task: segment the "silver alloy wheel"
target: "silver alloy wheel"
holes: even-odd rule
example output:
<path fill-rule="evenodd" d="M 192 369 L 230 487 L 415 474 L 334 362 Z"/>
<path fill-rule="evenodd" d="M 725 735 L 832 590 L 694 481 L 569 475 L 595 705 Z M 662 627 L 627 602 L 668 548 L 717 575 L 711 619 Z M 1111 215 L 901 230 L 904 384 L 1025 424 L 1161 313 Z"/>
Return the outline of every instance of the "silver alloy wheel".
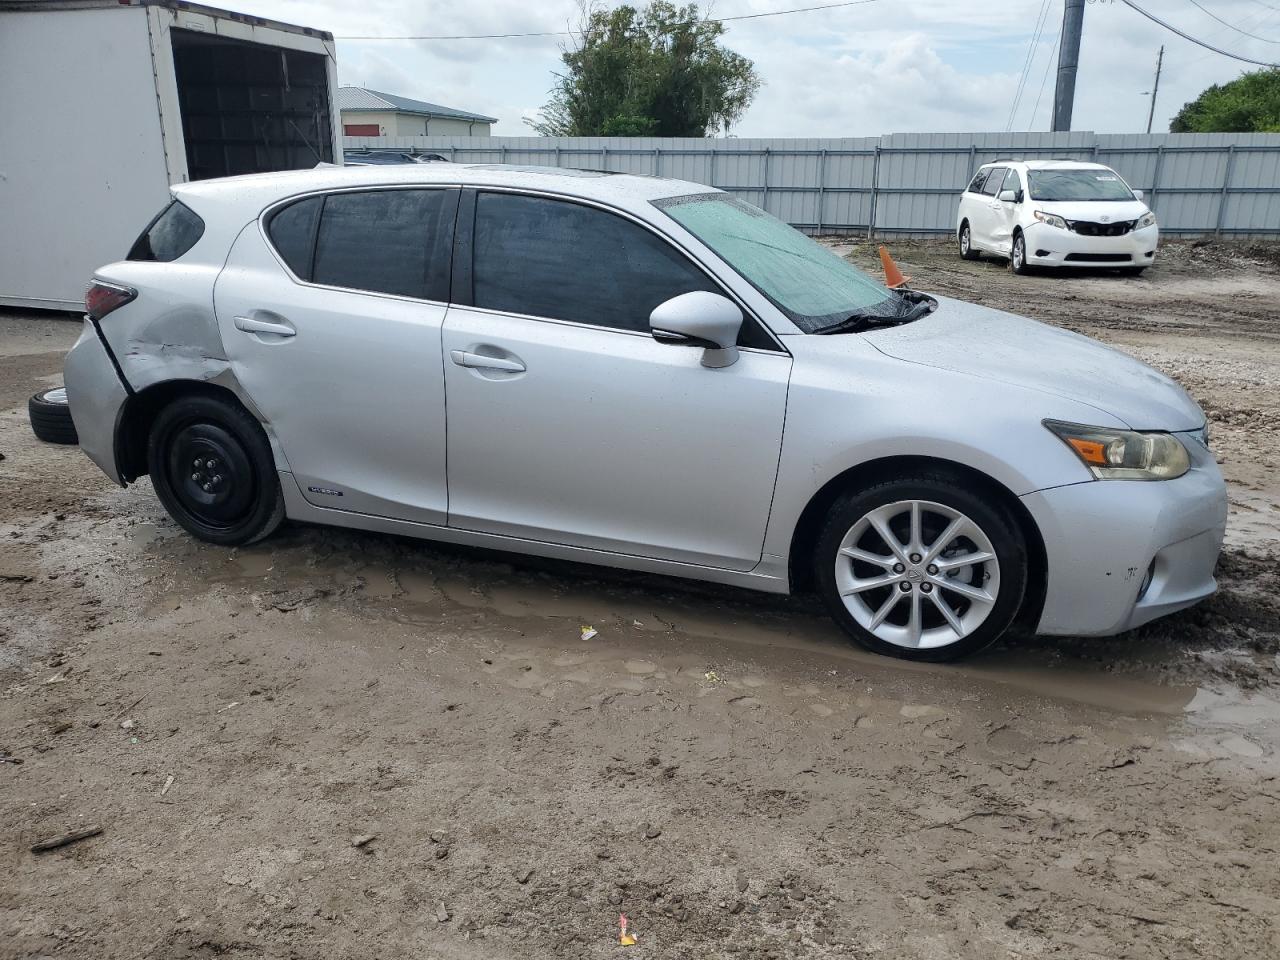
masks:
<path fill-rule="evenodd" d="M 39 397 L 46 402 L 56 404 L 68 404 L 65 386 L 44 392 Z"/>
<path fill-rule="evenodd" d="M 1014 238 L 1013 245 L 1013 268 L 1020 271 L 1025 265 L 1025 243 L 1021 235 Z"/>
<path fill-rule="evenodd" d="M 969 227 L 966 225 L 961 229 L 960 240 L 960 245 L 961 255 L 964 256 L 968 254 L 970 249 L 971 240 Z"/>
<path fill-rule="evenodd" d="M 860 518 L 842 538 L 835 561 L 835 584 L 847 610 L 858 624 L 882 641 L 901 647 L 920 649 L 944 647 L 971 635 L 987 618 L 999 597 L 999 565 L 991 539 L 974 521 L 954 508 L 933 501 L 905 500 L 878 507 Z"/>

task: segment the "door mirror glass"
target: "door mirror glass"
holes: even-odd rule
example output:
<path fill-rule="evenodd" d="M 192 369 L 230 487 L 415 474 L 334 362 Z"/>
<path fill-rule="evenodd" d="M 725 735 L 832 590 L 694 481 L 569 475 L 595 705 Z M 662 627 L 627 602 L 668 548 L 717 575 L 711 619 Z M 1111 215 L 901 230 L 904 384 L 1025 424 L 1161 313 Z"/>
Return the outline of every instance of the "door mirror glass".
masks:
<path fill-rule="evenodd" d="M 1004 189 L 999 193 L 998 198 L 1000 201 L 1008 203 L 1013 203 L 1017 202 L 1017 195 L 1015 191 L 1010 189 Z"/>
<path fill-rule="evenodd" d="M 1144 191 L 1139 189 L 1135 189 L 1131 191 L 1137 200 L 1144 200 Z"/>
<path fill-rule="evenodd" d="M 739 307 L 724 296 L 706 291 L 693 291 L 672 298 L 657 306 L 650 315 L 651 334 L 659 343 L 703 348 L 702 366 L 714 368 L 730 366 L 738 360 L 737 342 L 743 316 Z"/>

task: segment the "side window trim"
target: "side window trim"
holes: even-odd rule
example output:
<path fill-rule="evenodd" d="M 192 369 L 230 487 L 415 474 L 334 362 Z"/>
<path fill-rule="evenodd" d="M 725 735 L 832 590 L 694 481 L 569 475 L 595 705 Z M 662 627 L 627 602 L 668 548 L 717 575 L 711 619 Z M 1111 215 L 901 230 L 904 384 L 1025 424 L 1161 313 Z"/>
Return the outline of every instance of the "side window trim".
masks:
<path fill-rule="evenodd" d="M 773 344 L 773 348 L 747 347 L 738 348 L 764 352 L 789 354 L 775 333 L 731 290 L 700 261 L 672 239 L 651 225 L 623 210 L 583 198 L 518 189 L 507 189 L 485 185 L 478 187 L 463 187 L 463 194 L 470 194 L 470 198 L 463 197 L 459 210 L 453 261 L 454 266 L 451 303 L 489 313 L 514 315 L 545 322 L 564 324 L 636 336 L 647 336 L 645 332 L 530 314 L 514 314 L 510 311 L 475 306 L 474 291 L 475 219 L 478 194 L 484 192 L 558 201 L 594 209 L 618 217 L 648 232 L 670 248 L 702 274 L 742 311 L 745 323 L 751 323 Z"/>
<path fill-rule="evenodd" d="M 261 212 L 257 218 L 259 232 L 272 255 L 294 283 L 321 289 L 447 305 L 450 301 L 449 281 L 452 276 L 456 241 L 456 226 L 460 188 L 457 184 L 421 184 L 407 183 L 392 185 L 372 185 L 341 189 L 318 190 L 289 197 L 273 203 Z M 442 298 L 421 297 L 319 283 L 314 280 L 319 235 L 329 197 L 340 194 L 355 194 L 388 191 L 393 190 L 440 190 L 446 195 L 441 216 L 443 230 L 455 232 L 449 243 L 442 245 L 451 259 L 444 272 L 446 283 Z M 312 229 L 308 278 L 299 277 L 280 254 L 272 240 L 268 227 L 274 214 L 291 205 L 316 196 L 321 198 L 320 209 Z"/>

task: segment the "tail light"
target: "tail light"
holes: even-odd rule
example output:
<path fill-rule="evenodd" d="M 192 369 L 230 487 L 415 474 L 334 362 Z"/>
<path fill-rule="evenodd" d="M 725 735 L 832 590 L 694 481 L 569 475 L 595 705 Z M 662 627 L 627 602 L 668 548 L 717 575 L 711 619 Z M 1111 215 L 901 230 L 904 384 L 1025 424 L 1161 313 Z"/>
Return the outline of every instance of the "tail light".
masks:
<path fill-rule="evenodd" d="M 134 300 L 137 296 L 137 291 L 129 287 L 100 280 L 93 280 L 87 289 L 85 297 L 86 312 L 91 319 L 96 321 L 122 306 Z"/>

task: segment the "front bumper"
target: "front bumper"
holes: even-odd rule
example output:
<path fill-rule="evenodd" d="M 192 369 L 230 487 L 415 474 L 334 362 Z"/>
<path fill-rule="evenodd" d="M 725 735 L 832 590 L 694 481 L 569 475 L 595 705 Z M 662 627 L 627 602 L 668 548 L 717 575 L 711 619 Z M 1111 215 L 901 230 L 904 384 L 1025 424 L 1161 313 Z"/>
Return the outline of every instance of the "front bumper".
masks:
<path fill-rule="evenodd" d="M 1143 267 L 1153 264 L 1159 238 L 1159 229 L 1156 225 L 1133 231 L 1120 237 L 1091 237 L 1039 222 L 1025 228 L 1027 262 L 1032 265 L 1081 268 Z"/>
<path fill-rule="evenodd" d="M 1021 498 L 1041 531 L 1047 555 L 1047 590 L 1038 633 L 1102 636 L 1118 633 L 1189 606 L 1211 595 L 1216 589 L 1214 571 L 1225 531 L 1227 504 L 1225 484 L 1213 456 L 1189 434 L 1179 434 L 1192 456 L 1192 470 L 1172 481 L 1092 481 L 1039 491 Z"/>
<path fill-rule="evenodd" d="M 91 322 L 86 318 L 81 335 L 64 361 L 64 379 L 71 415 L 77 431 L 80 449 L 115 482 L 125 485 L 117 462 L 115 447 L 116 428 L 128 394 L 102 340 Z"/>

